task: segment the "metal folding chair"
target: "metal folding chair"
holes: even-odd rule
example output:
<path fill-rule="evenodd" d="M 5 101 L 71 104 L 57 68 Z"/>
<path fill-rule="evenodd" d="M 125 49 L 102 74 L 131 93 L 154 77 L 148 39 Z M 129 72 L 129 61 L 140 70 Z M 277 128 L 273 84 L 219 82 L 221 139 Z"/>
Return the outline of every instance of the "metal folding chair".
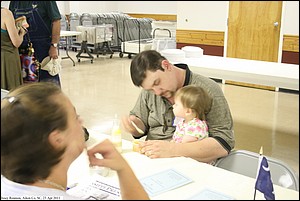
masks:
<path fill-rule="evenodd" d="M 1 101 L 9 92 L 9 91 L 4 89 L 1 89 Z"/>
<path fill-rule="evenodd" d="M 220 159 L 216 162 L 215 166 L 234 172 L 247 176 L 254 178 L 256 178 L 259 158 L 259 154 L 257 153 L 244 150 L 234 150 L 227 156 Z M 264 156 L 267 158 L 271 175 L 272 183 L 287 188 L 299 191 L 299 177 L 291 167 L 287 164 L 277 159 L 270 157 Z"/>

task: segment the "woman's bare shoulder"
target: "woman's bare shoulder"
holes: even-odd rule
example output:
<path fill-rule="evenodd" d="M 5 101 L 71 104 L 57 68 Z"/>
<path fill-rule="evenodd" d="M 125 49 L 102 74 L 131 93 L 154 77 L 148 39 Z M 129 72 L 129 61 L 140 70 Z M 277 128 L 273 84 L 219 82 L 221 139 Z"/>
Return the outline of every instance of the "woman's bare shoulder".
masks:
<path fill-rule="evenodd" d="M 7 30 L 7 25 L 13 23 L 14 23 L 14 18 L 12 13 L 9 9 L 5 8 L 1 8 L 1 28 Z"/>
<path fill-rule="evenodd" d="M 2 7 L 1 8 L 1 13 L 11 13 L 11 11 L 9 9 Z"/>
<path fill-rule="evenodd" d="M 1 19 L 6 19 L 4 18 L 12 17 L 13 16 L 11 11 L 9 9 L 5 8 L 1 8 Z"/>

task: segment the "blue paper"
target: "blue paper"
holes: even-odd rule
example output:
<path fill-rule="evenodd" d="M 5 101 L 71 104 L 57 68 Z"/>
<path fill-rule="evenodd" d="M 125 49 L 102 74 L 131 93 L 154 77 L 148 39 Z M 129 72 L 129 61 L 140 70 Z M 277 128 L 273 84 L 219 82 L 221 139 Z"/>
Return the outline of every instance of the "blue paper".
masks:
<path fill-rule="evenodd" d="M 213 190 L 207 189 L 205 189 L 195 195 L 189 198 L 188 200 L 236 200 L 232 197 L 219 192 Z"/>
<path fill-rule="evenodd" d="M 149 195 L 150 196 L 155 196 L 162 193 L 179 187 L 192 182 L 192 180 L 177 171 L 173 169 L 170 169 L 163 171 L 153 175 L 140 179 L 140 181 Z"/>

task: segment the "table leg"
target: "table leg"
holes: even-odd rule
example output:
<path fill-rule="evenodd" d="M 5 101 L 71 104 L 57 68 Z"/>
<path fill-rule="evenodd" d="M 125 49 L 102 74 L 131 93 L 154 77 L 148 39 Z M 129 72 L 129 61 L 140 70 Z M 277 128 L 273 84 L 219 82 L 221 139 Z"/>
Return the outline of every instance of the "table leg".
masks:
<path fill-rule="evenodd" d="M 66 38 L 66 53 L 67 57 L 68 57 L 72 60 L 73 64 L 73 66 L 75 66 L 75 62 L 70 56 L 68 52 L 68 42 L 69 38 L 67 36 Z"/>
<path fill-rule="evenodd" d="M 62 59 L 67 59 L 67 58 L 71 59 L 72 63 L 73 61 L 73 66 L 75 66 L 75 62 L 71 57 L 68 52 L 68 39 L 70 38 L 66 37 L 66 54 L 67 56 L 66 57 L 62 57 Z"/>

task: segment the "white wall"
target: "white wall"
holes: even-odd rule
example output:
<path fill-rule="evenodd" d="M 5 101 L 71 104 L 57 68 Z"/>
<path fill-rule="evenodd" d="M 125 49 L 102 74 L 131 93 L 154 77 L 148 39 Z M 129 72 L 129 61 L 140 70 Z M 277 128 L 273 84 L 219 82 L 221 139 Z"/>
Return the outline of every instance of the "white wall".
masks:
<path fill-rule="evenodd" d="M 65 1 L 56 1 L 57 3 L 58 8 L 61 14 L 64 15 L 66 10 L 68 9 L 68 3 L 67 5 Z"/>
<path fill-rule="evenodd" d="M 299 37 L 299 1 L 285 1 L 285 6 L 283 12 L 283 17 L 282 26 L 283 34 L 298 35 Z"/>
<path fill-rule="evenodd" d="M 88 12 L 89 13 L 97 13 L 117 11 L 127 13 L 136 13 L 159 14 L 172 14 L 177 15 L 177 29 L 203 30 L 220 31 L 227 31 L 226 22 L 228 10 L 228 1 L 80 1 L 57 1 L 58 6 L 61 13 L 66 14 L 73 12 L 80 14 Z M 283 7 L 282 24 L 282 34 L 295 35 L 299 35 L 299 1 L 284 1 Z M 2 1 L 1 6 L 8 8 L 9 1 Z"/>
<path fill-rule="evenodd" d="M 177 29 L 199 30 L 214 31 L 225 31 L 227 26 L 226 25 L 227 14 L 228 10 L 227 7 L 228 1 L 177 1 Z"/>
<path fill-rule="evenodd" d="M 76 13 L 81 15 L 83 13 L 102 13 L 114 11 L 117 7 L 117 1 L 69 1 L 69 11 L 65 14 L 73 13 L 71 12 Z"/>
<path fill-rule="evenodd" d="M 66 14 L 73 12 L 80 14 L 88 12 L 90 13 L 94 13 L 109 12 L 117 11 L 127 13 L 135 13 L 168 14 L 172 14 L 176 15 L 177 9 L 176 5 L 176 1 L 120 1 L 80 1 L 82 2 L 76 1 L 67 1 L 65 2 L 69 2 L 70 11 L 66 11 Z"/>
<path fill-rule="evenodd" d="M 159 14 L 172 14 L 177 15 L 177 29 L 203 30 L 220 31 L 226 31 L 227 28 L 226 21 L 228 14 L 228 1 L 81 1 L 83 2 L 75 1 L 69 1 L 69 12 L 74 12 L 81 14 L 85 12 L 96 13 L 116 11 L 127 13 L 136 13 Z M 284 1 L 283 7 L 282 26 L 283 34 L 299 35 L 299 1 Z"/>
<path fill-rule="evenodd" d="M 120 11 L 126 13 L 137 13 L 156 14 L 172 14 L 176 15 L 177 13 L 177 6 L 176 2 L 178 1 L 118 1 L 118 8 L 117 6 L 118 11 Z"/>
<path fill-rule="evenodd" d="M 177 29 L 202 30 L 221 31 L 225 32 L 227 28 L 228 6 L 228 1 L 200 1 L 177 1 Z M 290 35 L 299 35 L 299 1 L 285 1 L 283 5 L 282 26 L 282 33 Z"/>

